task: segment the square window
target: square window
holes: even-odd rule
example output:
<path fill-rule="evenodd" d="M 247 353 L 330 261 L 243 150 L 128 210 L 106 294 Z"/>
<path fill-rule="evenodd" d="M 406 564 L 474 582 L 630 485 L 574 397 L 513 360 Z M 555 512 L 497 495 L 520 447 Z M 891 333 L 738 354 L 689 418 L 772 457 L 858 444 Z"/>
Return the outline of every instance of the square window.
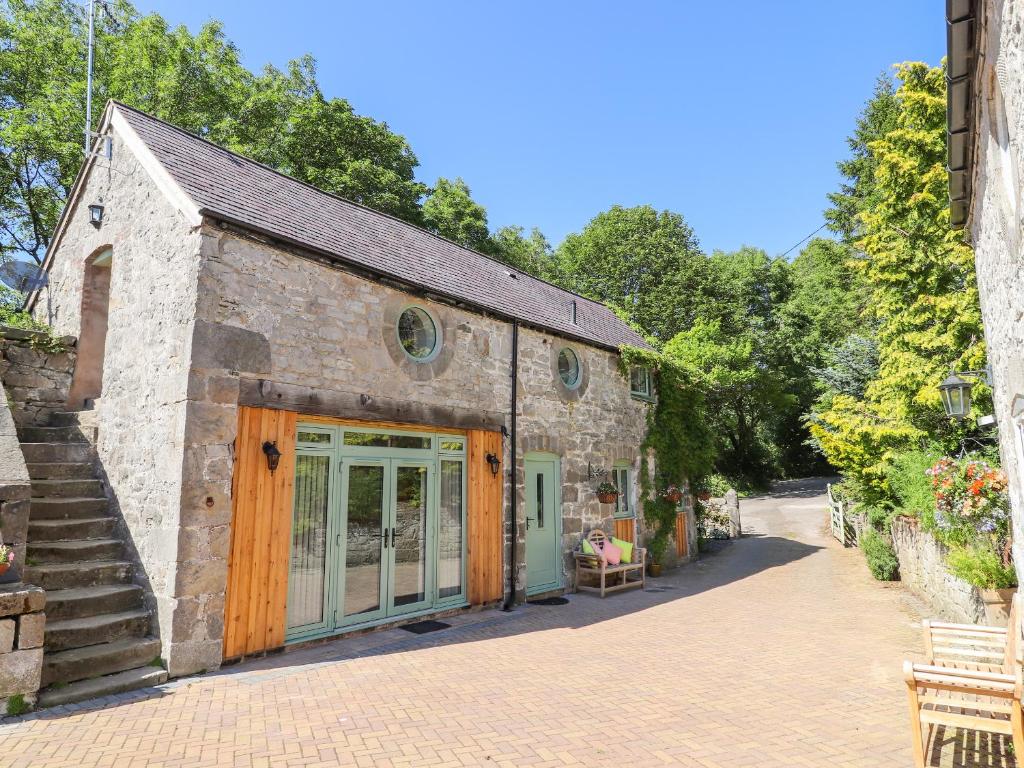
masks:
<path fill-rule="evenodd" d="M 631 368 L 630 375 L 630 388 L 631 394 L 637 397 L 650 400 L 653 396 L 653 391 L 650 371 L 647 367 L 639 366 Z"/>

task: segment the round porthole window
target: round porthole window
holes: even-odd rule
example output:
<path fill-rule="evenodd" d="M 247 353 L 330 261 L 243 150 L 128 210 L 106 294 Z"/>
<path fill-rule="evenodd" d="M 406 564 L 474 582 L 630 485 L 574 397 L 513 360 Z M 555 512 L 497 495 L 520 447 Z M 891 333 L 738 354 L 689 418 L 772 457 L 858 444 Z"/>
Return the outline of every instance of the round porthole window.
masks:
<path fill-rule="evenodd" d="M 558 361 L 558 373 L 561 380 L 566 387 L 570 389 L 574 389 L 579 386 L 581 380 L 580 363 L 576 354 L 570 348 L 564 348 L 559 352 Z"/>
<path fill-rule="evenodd" d="M 402 312 L 399 318 L 397 329 L 399 342 L 406 355 L 416 362 L 428 362 L 435 357 L 440 348 L 438 329 L 431 315 L 425 310 L 419 307 L 409 307 Z"/>

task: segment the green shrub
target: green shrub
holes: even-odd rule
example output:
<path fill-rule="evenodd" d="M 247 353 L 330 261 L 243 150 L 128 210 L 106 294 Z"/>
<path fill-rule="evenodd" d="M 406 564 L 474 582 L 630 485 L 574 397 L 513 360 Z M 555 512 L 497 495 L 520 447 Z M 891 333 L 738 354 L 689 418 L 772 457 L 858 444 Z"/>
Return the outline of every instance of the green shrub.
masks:
<path fill-rule="evenodd" d="M 984 589 L 999 589 L 1017 586 L 1016 574 L 1013 565 L 1004 566 L 1000 557 L 997 553 L 986 547 L 954 547 L 950 549 L 946 561 L 950 571 L 973 586 Z"/>
<path fill-rule="evenodd" d="M 899 564 L 895 553 L 888 539 L 870 527 L 865 530 L 861 538 L 860 545 L 863 551 L 870 571 L 875 578 L 882 581 L 893 581 L 898 580 L 898 572 Z"/>
<path fill-rule="evenodd" d="M 901 454 L 895 457 L 887 473 L 887 480 L 890 490 L 893 507 L 899 510 L 899 514 L 919 518 L 926 529 L 931 529 L 934 525 L 935 500 L 931 477 L 925 473 L 941 458 L 941 452 L 923 450 Z"/>

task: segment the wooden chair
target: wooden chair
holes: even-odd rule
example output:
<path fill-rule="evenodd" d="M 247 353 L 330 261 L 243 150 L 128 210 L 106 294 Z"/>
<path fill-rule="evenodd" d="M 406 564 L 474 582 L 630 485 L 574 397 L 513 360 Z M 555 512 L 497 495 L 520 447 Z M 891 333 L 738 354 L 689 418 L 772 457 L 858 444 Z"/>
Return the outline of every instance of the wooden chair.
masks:
<path fill-rule="evenodd" d="M 1024 756 L 1024 725 L 1022 721 L 1021 698 L 1024 687 L 1022 675 L 1021 613 L 1019 597 L 1015 594 L 1007 628 L 923 621 L 926 657 L 925 663 L 904 662 L 904 672 L 910 706 L 915 767 L 923 768 L 926 738 L 922 734 L 922 727 L 926 727 L 930 739 L 932 726 L 938 725 L 1012 736 L 1015 754 Z"/>
<path fill-rule="evenodd" d="M 574 552 L 575 564 L 575 590 L 597 592 L 603 598 L 607 593 L 637 587 L 643 587 L 645 583 L 646 549 L 635 545 L 631 562 L 617 565 L 609 565 L 599 554 L 608 538 L 602 530 L 594 529 L 585 537 L 595 551 L 593 555 L 582 551 L 582 541 L 580 548 Z M 583 575 L 598 577 L 599 586 L 584 585 L 581 579 Z M 608 576 L 619 577 L 613 585 L 608 583 Z M 639 579 L 629 577 L 638 573 Z"/>

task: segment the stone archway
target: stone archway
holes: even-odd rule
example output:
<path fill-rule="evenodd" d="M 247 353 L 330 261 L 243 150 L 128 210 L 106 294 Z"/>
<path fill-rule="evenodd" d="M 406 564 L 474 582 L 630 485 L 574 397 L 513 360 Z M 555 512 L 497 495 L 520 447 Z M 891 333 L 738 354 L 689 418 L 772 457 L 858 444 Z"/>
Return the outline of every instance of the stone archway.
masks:
<path fill-rule="evenodd" d="M 102 395 L 102 379 L 109 306 L 112 260 L 112 247 L 106 246 L 86 260 L 82 288 L 81 316 L 77 361 L 69 393 L 67 407 L 71 410 L 80 410 L 89 406 L 91 402 Z"/>

